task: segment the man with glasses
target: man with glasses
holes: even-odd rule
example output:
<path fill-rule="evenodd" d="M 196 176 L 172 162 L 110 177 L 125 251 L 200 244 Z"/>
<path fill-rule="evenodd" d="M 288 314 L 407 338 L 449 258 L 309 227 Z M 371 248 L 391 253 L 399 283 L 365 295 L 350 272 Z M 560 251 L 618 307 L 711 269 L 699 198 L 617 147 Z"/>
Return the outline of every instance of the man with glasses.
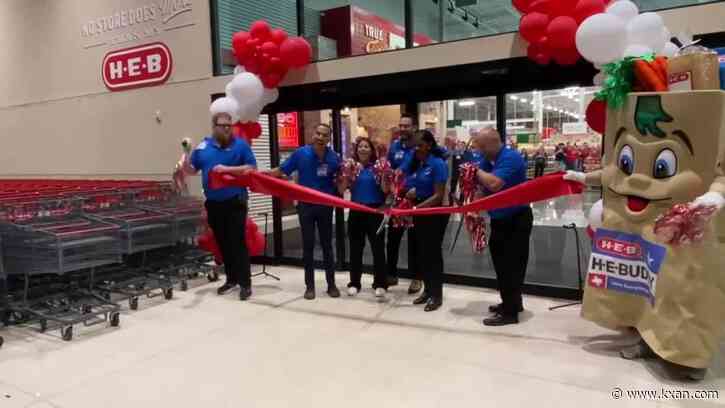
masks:
<path fill-rule="evenodd" d="M 251 295 L 251 276 L 249 255 L 245 240 L 245 229 L 248 210 L 248 193 L 246 188 L 234 187 L 215 189 L 209 188 L 209 173 L 213 171 L 241 175 L 255 169 L 257 164 L 253 153 L 248 143 L 240 138 L 232 137 L 232 116 L 227 113 L 219 113 L 212 116 L 212 136 L 206 137 L 191 154 L 189 163 L 196 172 L 201 171 L 203 188 L 206 199 L 207 218 L 223 257 L 227 282 L 216 291 L 220 295 L 227 293 L 237 285 L 240 285 L 239 300 L 247 300 Z"/>
<path fill-rule="evenodd" d="M 341 165 L 340 157 L 329 147 L 331 136 L 331 127 L 325 124 L 318 124 L 315 128 L 315 133 L 312 139 L 312 143 L 298 149 L 278 168 L 271 170 L 268 174 L 280 178 L 298 172 L 298 184 L 328 194 L 337 195 L 335 177 Z M 297 207 L 303 242 L 303 256 L 306 290 L 304 296 L 308 301 L 315 298 L 314 260 L 315 234 L 315 227 L 318 232 L 323 254 L 327 285 L 327 294 L 335 299 L 341 295 L 335 284 L 335 261 L 332 249 L 333 213 L 332 207 L 304 203 L 300 202 Z"/>

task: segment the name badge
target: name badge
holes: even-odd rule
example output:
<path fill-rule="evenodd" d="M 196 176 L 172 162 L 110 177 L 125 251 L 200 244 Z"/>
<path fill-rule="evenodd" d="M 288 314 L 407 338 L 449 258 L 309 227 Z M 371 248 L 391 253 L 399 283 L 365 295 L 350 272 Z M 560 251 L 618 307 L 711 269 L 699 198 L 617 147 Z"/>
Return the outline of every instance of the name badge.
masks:
<path fill-rule="evenodd" d="M 328 174 L 328 165 L 326 164 L 322 164 L 318 166 L 317 171 L 317 176 L 320 177 L 326 177 Z"/>
<path fill-rule="evenodd" d="M 404 158 L 404 152 L 402 151 L 398 151 L 397 153 L 396 151 L 395 158 L 396 160 L 400 160 Z"/>

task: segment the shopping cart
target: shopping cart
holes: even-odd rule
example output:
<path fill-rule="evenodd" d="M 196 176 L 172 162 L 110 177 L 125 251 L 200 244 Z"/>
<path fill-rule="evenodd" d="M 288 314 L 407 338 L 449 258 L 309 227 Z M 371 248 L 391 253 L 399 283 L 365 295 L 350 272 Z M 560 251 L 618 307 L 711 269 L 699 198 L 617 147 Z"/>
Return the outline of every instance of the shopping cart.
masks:
<path fill-rule="evenodd" d="M 118 326 L 120 321 L 119 306 L 106 300 L 91 290 L 92 286 L 83 282 L 92 281 L 95 267 L 121 262 L 120 231 L 118 226 L 85 217 L 82 213 L 80 200 L 66 198 L 46 200 L 37 200 L 34 196 L 29 200 L 0 203 L 0 229 L 5 275 L 17 275 L 23 278 L 23 287 L 20 295 L 11 298 L 9 309 L 26 319 L 39 322 L 41 333 L 50 328 L 60 328 L 63 340 L 72 340 L 73 326 L 82 323 L 87 327 L 109 321 L 112 326 Z M 37 282 L 31 285 L 31 278 Z"/>

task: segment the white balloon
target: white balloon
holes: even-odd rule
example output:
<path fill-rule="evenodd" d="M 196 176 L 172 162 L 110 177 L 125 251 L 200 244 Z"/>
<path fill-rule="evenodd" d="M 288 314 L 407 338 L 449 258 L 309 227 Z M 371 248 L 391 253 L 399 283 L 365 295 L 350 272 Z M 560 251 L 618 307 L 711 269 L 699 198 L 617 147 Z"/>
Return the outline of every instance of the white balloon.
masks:
<path fill-rule="evenodd" d="M 653 51 L 650 47 L 638 44 L 632 44 L 627 47 L 624 52 L 623 57 L 640 57 L 649 54 L 653 53 Z"/>
<path fill-rule="evenodd" d="M 260 99 L 255 102 L 250 100 L 245 103 L 240 104 L 239 117 L 241 122 L 246 122 L 257 121 L 265 105 L 263 100 Z"/>
<path fill-rule="evenodd" d="M 665 46 L 663 50 L 659 55 L 665 56 L 669 58 L 674 57 L 677 52 L 679 51 L 679 47 L 673 43 L 672 42 L 668 42 Z"/>
<path fill-rule="evenodd" d="M 639 10 L 636 4 L 628 0 L 621 0 L 616 2 L 611 3 L 607 8 L 606 13 L 614 15 L 620 17 L 623 21 L 628 22 L 634 18 L 639 14 Z"/>
<path fill-rule="evenodd" d="M 226 85 L 225 90 L 226 97 L 233 98 L 234 98 L 233 94 L 232 93 L 232 82 L 230 82 Z"/>
<path fill-rule="evenodd" d="M 595 86 L 599 86 L 603 85 L 606 79 L 606 75 L 604 72 L 600 72 L 594 76 L 593 81 L 593 82 Z"/>
<path fill-rule="evenodd" d="M 239 120 L 238 114 L 239 106 L 237 102 L 232 98 L 226 97 L 216 99 L 211 105 L 210 108 L 210 112 L 212 116 L 217 114 L 224 113 L 228 114 L 231 116 L 233 123 Z"/>
<path fill-rule="evenodd" d="M 264 103 L 266 104 L 270 104 L 276 102 L 279 96 L 279 92 L 277 88 L 269 89 L 265 88 L 263 98 Z"/>
<path fill-rule="evenodd" d="M 652 50 L 657 53 L 661 52 L 664 48 L 669 38 L 666 37 L 667 33 L 663 19 L 656 13 L 649 12 L 638 15 L 627 24 L 627 44 L 637 44 L 649 47 Z"/>
<path fill-rule="evenodd" d="M 589 227 L 594 231 L 595 231 L 602 226 L 603 212 L 603 200 L 598 200 L 592 207 L 589 213 L 588 219 L 589 221 Z"/>
<path fill-rule="evenodd" d="M 231 83 L 230 89 L 229 90 L 232 97 L 237 100 L 238 103 L 243 104 L 247 104 L 251 101 L 258 104 L 264 94 L 264 86 L 260 79 L 257 76 L 250 73 L 242 73 L 235 76 Z"/>
<path fill-rule="evenodd" d="M 239 65 L 235 66 L 235 67 L 233 72 L 235 76 L 236 75 L 242 73 L 247 72 L 245 68 L 243 66 Z"/>
<path fill-rule="evenodd" d="M 623 52 L 626 47 L 627 33 L 625 22 L 617 16 L 611 14 L 602 13 L 591 16 L 582 22 L 577 31 L 576 36 L 576 42 L 577 48 L 581 55 L 587 60 L 596 64 L 604 64 L 609 63 L 621 58 Z"/>

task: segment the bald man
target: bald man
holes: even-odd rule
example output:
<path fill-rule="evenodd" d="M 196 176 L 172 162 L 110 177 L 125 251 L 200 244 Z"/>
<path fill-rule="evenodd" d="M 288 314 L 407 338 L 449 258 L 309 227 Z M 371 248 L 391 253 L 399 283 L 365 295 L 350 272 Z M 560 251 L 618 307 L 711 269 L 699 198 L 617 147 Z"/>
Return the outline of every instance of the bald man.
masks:
<path fill-rule="evenodd" d="M 484 326 L 500 326 L 518 323 L 518 315 L 523 309 L 521 288 L 524 282 L 529 254 L 529 243 L 533 222 L 533 214 L 529 205 L 511 207 L 489 211 L 492 231 L 489 244 L 502 303 L 497 305 L 490 306 L 489 310 L 494 316 L 483 321 Z M 514 149 L 505 146 L 499 132 L 489 127 L 475 136 L 476 144 L 482 156 L 479 161 L 478 180 L 485 195 L 493 194 L 513 187 L 527 181 L 527 168 L 523 157 Z"/>

